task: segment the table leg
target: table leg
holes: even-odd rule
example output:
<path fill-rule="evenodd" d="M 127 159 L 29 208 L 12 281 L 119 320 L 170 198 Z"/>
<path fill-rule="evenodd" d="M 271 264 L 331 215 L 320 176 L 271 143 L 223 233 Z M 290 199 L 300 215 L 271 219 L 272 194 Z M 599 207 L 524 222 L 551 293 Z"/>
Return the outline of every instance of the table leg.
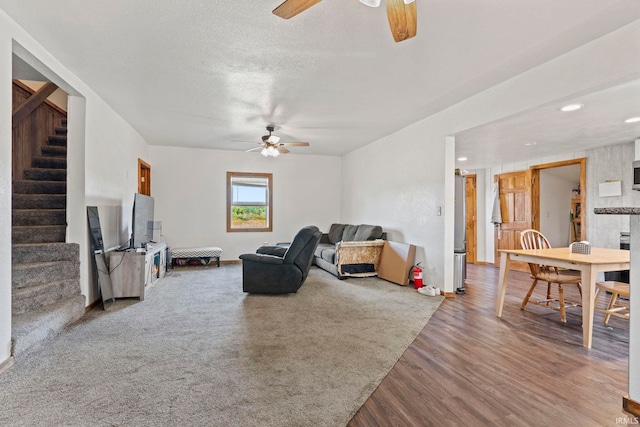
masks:
<path fill-rule="evenodd" d="M 590 349 L 592 345 L 593 319 L 594 319 L 595 293 L 596 272 L 589 266 L 585 266 L 582 270 L 581 274 L 582 292 L 582 316 L 583 338 L 583 346 Z"/>
<path fill-rule="evenodd" d="M 498 289 L 496 309 L 496 316 L 501 317 L 506 292 L 506 288 L 508 279 L 508 275 L 510 266 L 510 254 L 501 251 L 500 265 L 499 276 Z"/>

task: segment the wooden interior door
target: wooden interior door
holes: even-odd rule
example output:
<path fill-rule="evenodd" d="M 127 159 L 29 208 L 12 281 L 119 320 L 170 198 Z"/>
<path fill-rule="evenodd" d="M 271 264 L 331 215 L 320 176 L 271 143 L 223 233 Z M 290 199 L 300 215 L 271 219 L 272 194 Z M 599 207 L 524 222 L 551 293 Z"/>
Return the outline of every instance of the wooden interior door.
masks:
<path fill-rule="evenodd" d="M 466 215 L 466 259 L 467 263 L 476 263 L 476 248 L 477 244 L 476 233 L 476 175 L 466 175 L 466 199 L 465 203 Z"/>
<path fill-rule="evenodd" d="M 496 253 L 495 262 L 498 267 L 500 258 L 499 249 L 520 249 L 520 234 L 524 230 L 532 227 L 532 201 L 531 170 L 528 170 L 497 175 L 497 179 L 499 186 L 500 205 L 502 218 L 502 223 L 499 230 L 496 229 L 494 238 Z M 528 264 L 524 263 L 511 261 L 511 269 L 529 272 Z"/>
<path fill-rule="evenodd" d="M 149 164 L 138 158 L 138 193 L 149 196 L 151 196 L 151 167 Z"/>

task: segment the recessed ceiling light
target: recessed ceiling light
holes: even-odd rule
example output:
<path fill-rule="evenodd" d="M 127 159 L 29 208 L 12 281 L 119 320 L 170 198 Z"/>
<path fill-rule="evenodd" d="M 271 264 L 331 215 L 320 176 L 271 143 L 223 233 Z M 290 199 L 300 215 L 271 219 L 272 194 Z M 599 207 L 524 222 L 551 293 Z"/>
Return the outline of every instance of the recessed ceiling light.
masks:
<path fill-rule="evenodd" d="M 526 146 L 533 146 L 537 144 L 537 142 L 535 141 L 530 141 L 532 142 L 527 142 L 523 144 Z"/>
<path fill-rule="evenodd" d="M 460 157 L 456 159 L 459 161 L 466 161 L 467 159 L 467 157 Z"/>
<path fill-rule="evenodd" d="M 636 116 L 638 117 L 633 117 L 629 118 L 624 121 L 626 123 L 633 123 L 640 122 L 640 116 Z"/>
<path fill-rule="evenodd" d="M 561 108 L 561 111 L 566 112 L 579 110 L 585 106 L 582 104 L 569 104 L 571 105 L 567 105 Z"/>

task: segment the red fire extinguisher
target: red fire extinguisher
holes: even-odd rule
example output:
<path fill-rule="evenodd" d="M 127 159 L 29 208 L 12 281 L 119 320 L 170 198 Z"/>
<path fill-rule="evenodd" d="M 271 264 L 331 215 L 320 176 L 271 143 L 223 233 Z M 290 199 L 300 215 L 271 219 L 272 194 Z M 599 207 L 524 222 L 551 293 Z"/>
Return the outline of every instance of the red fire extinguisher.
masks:
<path fill-rule="evenodd" d="M 413 280 L 415 289 L 420 289 L 423 285 L 423 278 L 422 273 L 423 271 L 421 267 L 420 268 L 420 263 L 419 263 L 413 267 Z"/>

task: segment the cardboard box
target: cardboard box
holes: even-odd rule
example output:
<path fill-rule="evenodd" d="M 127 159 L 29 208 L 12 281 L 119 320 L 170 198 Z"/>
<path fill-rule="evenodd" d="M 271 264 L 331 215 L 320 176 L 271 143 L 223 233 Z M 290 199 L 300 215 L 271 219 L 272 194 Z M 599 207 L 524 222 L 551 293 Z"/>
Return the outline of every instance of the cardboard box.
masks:
<path fill-rule="evenodd" d="M 380 259 L 380 263 L 378 269 L 378 277 L 400 285 L 405 286 L 409 284 L 409 275 L 415 261 L 415 255 L 416 247 L 411 244 L 389 241 L 385 241 Z"/>

